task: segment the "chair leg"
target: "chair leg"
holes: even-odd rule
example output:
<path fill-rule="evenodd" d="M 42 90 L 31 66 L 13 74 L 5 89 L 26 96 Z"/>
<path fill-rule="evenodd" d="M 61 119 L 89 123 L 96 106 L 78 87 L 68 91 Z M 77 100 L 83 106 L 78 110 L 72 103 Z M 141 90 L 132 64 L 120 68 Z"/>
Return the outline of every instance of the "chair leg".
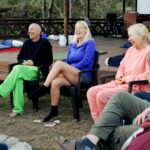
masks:
<path fill-rule="evenodd" d="M 74 119 L 78 122 L 80 120 L 79 109 L 78 98 L 77 94 L 78 96 L 77 91 L 77 89 L 75 88 L 76 89 L 72 91 L 75 91 L 71 93 L 72 98 L 72 102 L 73 114 Z"/>
<path fill-rule="evenodd" d="M 32 98 L 33 111 L 36 112 L 37 112 L 39 108 L 38 103 L 38 98 L 34 98 L 33 100 Z"/>
<path fill-rule="evenodd" d="M 83 101 L 82 100 L 83 96 L 79 93 L 81 92 L 76 93 L 79 94 L 75 97 L 79 97 L 76 99 L 78 100 L 78 104 L 79 108 L 83 108 Z"/>

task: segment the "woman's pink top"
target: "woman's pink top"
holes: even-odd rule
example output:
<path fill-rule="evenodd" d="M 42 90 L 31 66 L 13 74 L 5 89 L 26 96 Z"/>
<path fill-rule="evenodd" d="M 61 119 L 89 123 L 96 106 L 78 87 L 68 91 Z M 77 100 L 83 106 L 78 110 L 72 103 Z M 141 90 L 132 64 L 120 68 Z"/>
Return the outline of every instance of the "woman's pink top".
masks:
<path fill-rule="evenodd" d="M 131 81 L 138 80 L 147 80 L 148 78 L 148 74 L 150 69 L 149 68 L 147 60 L 148 58 L 148 54 L 150 50 L 150 46 L 148 46 L 141 50 L 137 50 L 136 48 L 132 46 L 127 51 L 125 56 L 121 62 L 116 75 L 116 78 L 121 77 L 125 77 L 127 82 L 127 83 Z M 135 85 L 133 88 L 133 89 L 137 89 L 141 91 L 145 91 L 150 92 L 150 85 L 143 85 L 145 86 L 140 85 Z"/>

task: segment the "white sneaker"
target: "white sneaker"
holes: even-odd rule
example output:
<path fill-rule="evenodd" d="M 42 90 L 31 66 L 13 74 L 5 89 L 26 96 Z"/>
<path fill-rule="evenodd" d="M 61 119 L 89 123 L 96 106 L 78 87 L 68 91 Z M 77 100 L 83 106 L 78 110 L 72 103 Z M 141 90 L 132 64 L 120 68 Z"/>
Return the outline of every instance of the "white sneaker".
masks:
<path fill-rule="evenodd" d="M 105 65 L 108 66 L 109 66 L 108 62 L 110 57 L 107 57 L 105 60 Z"/>

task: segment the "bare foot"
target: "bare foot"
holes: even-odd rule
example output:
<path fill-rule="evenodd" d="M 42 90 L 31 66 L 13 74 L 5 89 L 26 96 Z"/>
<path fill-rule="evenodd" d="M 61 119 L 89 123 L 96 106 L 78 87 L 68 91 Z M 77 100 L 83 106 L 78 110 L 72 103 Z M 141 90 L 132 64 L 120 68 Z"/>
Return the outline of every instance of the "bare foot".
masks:
<path fill-rule="evenodd" d="M 13 118 L 19 115 L 18 113 L 14 112 L 10 113 L 9 116 Z"/>

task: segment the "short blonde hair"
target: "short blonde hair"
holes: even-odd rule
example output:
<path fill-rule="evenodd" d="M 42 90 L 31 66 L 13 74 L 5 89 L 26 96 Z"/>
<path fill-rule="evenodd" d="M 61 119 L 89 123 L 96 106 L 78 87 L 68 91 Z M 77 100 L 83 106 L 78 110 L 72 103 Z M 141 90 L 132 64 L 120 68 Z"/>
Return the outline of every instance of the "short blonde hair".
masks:
<path fill-rule="evenodd" d="M 130 26 L 129 25 L 128 31 L 128 35 L 132 35 L 136 40 L 140 42 L 140 41 L 144 40 L 145 41 L 150 42 L 150 34 L 147 28 L 144 24 L 140 23 L 136 23 L 138 24 L 134 24 Z"/>
<path fill-rule="evenodd" d="M 79 23 L 83 25 L 87 30 L 86 35 L 85 34 L 84 40 L 87 40 L 92 39 L 91 33 L 89 28 L 86 22 L 81 20 L 80 20 L 78 21 L 77 21 L 75 25 Z M 73 42 L 77 42 L 77 39 L 76 35 L 74 35 L 73 40 Z"/>

